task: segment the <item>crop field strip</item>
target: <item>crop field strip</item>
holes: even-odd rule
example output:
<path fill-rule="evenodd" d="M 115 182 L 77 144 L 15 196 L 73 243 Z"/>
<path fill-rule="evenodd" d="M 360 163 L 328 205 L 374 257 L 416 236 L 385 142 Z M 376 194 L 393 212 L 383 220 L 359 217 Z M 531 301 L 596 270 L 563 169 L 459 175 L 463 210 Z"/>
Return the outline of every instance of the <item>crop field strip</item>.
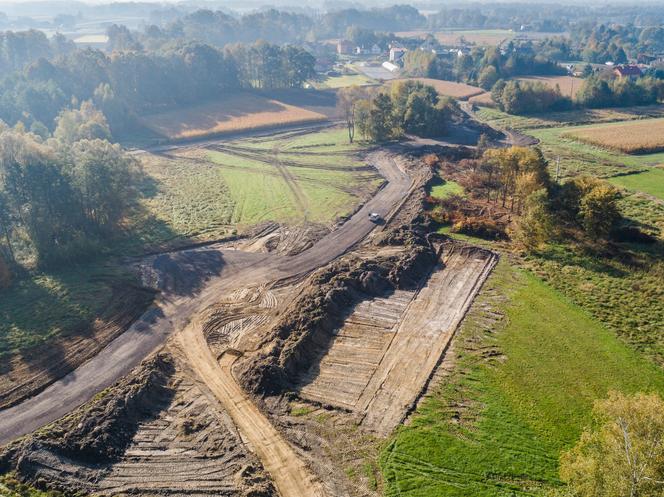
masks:
<path fill-rule="evenodd" d="M 227 96 L 217 101 L 146 116 L 142 120 L 147 128 L 169 139 L 187 139 L 198 138 L 210 135 L 260 129 L 270 127 L 323 121 L 328 120 L 326 116 L 317 112 L 252 93 L 241 92 L 236 94 Z"/>
<path fill-rule="evenodd" d="M 664 119 L 651 119 L 622 123 L 614 123 L 575 128 L 566 132 L 562 136 L 589 144 L 616 151 L 631 154 L 649 154 L 664 151 Z"/>

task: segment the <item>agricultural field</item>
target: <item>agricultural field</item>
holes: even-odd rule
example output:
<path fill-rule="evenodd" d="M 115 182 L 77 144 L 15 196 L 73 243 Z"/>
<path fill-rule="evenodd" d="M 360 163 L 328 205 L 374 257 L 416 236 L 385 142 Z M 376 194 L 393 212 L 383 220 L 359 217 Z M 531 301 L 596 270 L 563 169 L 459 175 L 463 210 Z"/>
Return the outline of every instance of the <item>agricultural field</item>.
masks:
<path fill-rule="evenodd" d="M 565 133 L 565 137 L 580 141 L 592 145 L 629 154 L 649 154 L 664 151 L 664 119 L 652 119 L 640 121 L 623 123 L 614 123 L 579 127 Z"/>
<path fill-rule="evenodd" d="M 219 238 L 264 221 L 272 221 L 293 224 L 308 222 L 328 225 L 353 211 L 357 205 L 367 199 L 381 183 L 380 177 L 356 156 L 362 149 L 357 145 L 349 145 L 345 129 L 335 128 L 312 133 L 290 132 L 273 134 L 261 137 L 220 142 L 205 148 L 194 147 L 182 150 L 171 156 L 147 155 L 143 160 L 145 170 L 155 182 L 154 194 L 144 202 L 150 221 L 140 230 L 146 232 L 146 239 L 160 234 L 161 230 L 152 228 L 155 222 L 165 225 L 171 233 L 186 239 L 205 240 Z"/>
<path fill-rule="evenodd" d="M 477 113 L 479 118 L 499 128 L 511 128 L 519 130 L 524 130 L 540 128 L 552 128 L 566 126 L 575 126 L 587 124 L 593 124 L 659 118 L 664 117 L 664 105 L 601 109 L 583 109 L 561 112 L 554 112 L 524 116 L 511 115 L 496 109 L 484 107 L 480 108 Z M 481 106 L 482 102 L 476 102 Z"/>
<path fill-rule="evenodd" d="M 418 81 L 435 88 L 440 95 L 449 97 L 460 100 L 467 100 L 472 97 L 486 93 L 483 89 L 473 86 L 461 83 L 427 78 L 409 78 L 409 80 Z"/>
<path fill-rule="evenodd" d="M 664 169 L 660 166 L 640 173 L 614 177 L 609 179 L 611 183 L 627 190 L 644 193 L 652 196 L 664 201 Z"/>
<path fill-rule="evenodd" d="M 542 83 L 554 89 L 559 88 L 562 95 L 574 98 L 581 87 L 583 83 L 582 79 L 569 76 L 551 76 L 547 77 L 543 76 L 531 76 L 529 77 L 524 77 L 516 78 L 520 81 L 535 82 Z"/>
<path fill-rule="evenodd" d="M 216 101 L 144 116 L 141 120 L 147 129 L 169 140 L 179 140 L 194 139 L 217 134 L 230 133 L 287 125 L 300 124 L 327 120 L 326 116 L 316 111 L 253 93 L 244 92 L 228 95 Z"/>
<path fill-rule="evenodd" d="M 502 261 L 491 276 L 463 324 L 453 349 L 454 361 L 443 368 L 442 379 L 422 402 L 408 424 L 399 429 L 383 451 L 380 463 L 385 478 L 385 496 L 423 497 L 540 495 L 560 485 L 557 468 L 559 453 L 575 443 L 582 429 L 588 422 L 593 401 L 614 388 L 623 392 L 650 391 L 664 392 L 664 373 L 625 344 L 582 309 L 534 276 Z"/>
<path fill-rule="evenodd" d="M 364 86 L 376 84 L 376 81 L 361 73 L 352 73 L 350 74 L 343 74 L 339 76 L 327 76 L 320 81 L 316 81 L 311 84 L 318 89 L 335 89 L 353 86 Z"/>
<path fill-rule="evenodd" d="M 555 175 L 558 159 L 560 164 L 560 178 L 584 174 L 607 178 L 619 175 L 645 171 L 654 166 L 664 163 L 664 153 L 658 153 L 635 155 L 591 145 L 569 137 L 570 132 L 585 129 L 575 124 L 586 123 L 592 119 L 607 123 L 605 126 L 618 126 L 643 123 L 660 122 L 659 119 L 643 120 L 649 116 L 662 117 L 664 110 L 663 106 L 643 107 L 643 115 L 639 114 L 639 109 L 609 109 L 602 111 L 577 111 L 552 114 L 548 117 L 540 116 L 513 116 L 495 109 L 482 108 L 477 112 L 478 118 L 497 128 L 519 130 L 539 140 L 540 146 L 550 163 L 550 171 Z M 628 119 L 628 122 L 620 119 Z"/>

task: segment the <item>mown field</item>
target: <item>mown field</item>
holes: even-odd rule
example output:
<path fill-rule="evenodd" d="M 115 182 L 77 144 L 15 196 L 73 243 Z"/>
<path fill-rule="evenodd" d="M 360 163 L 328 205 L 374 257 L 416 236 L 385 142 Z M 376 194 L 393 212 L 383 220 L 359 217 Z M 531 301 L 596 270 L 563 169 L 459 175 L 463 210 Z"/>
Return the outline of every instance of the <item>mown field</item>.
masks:
<path fill-rule="evenodd" d="M 625 344 L 583 309 L 533 275 L 502 261 L 490 278 L 460 331 L 454 350 L 454 364 L 449 375 L 425 399 L 412 418 L 412 423 L 399 429 L 382 454 L 381 466 L 385 480 L 385 495 L 416 497 L 545 495 L 547 490 L 559 485 L 557 466 L 560 452 L 574 444 L 589 418 L 592 402 L 614 389 L 626 392 L 646 391 L 664 393 L 664 372 Z M 491 320 L 493 311 L 504 314 L 505 318 L 496 324 Z"/>
<path fill-rule="evenodd" d="M 294 223 L 310 222 L 328 224 L 352 212 L 358 204 L 367 199 L 381 183 L 379 176 L 359 159 L 360 145 L 350 145 L 344 129 L 334 128 L 313 133 L 294 132 L 278 133 L 263 137 L 221 142 L 208 148 L 195 148 L 178 152 L 174 157 L 148 156 L 144 159 L 145 168 L 157 185 L 153 196 L 144 201 L 152 219 L 162 223 L 178 236 L 201 240 L 219 238 L 263 221 Z M 151 224 L 146 223 L 144 231 L 153 232 Z"/>
<path fill-rule="evenodd" d="M 480 95 L 485 93 L 485 91 L 478 87 L 456 82 L 439 80 L 428 78 L 408 78 L 411 80 L 418 81 L 435 88 L 440 95 L 462 100 L 466 100 L 472 97 Z"/>
<path fill-rule="evenodd" d="M 598 125 L 578 127 L 565 133 L 564 136 L 585 143 L 620 152 L 631 154 L 646 154 L 664 151 L 664 119 L 651 119 L 621 123 L 613 123 Z"/>
<path fill-rule="evenodd" d="M 211 135 L 259 129 L 282 125 L 322 121 L 327 119 L 325 115 L 302 107 L 253 93 L 237 92 L 223 97 L 215 101 L 179 109 L 175 109 L 142 117 L 142 122 L 151 131 L 169 140 L 193 139 Z"/>

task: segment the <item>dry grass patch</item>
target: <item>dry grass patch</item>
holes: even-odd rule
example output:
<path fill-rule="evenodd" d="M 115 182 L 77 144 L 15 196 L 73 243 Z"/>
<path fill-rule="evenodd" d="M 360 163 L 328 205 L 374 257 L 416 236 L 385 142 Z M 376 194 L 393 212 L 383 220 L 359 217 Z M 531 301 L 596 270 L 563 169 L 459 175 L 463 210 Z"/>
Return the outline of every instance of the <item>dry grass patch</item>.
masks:
<path fill-rule="evenodd" d="M 564 137 L 605 148 L 631 154 L 646 154 L 664 151 L 664 119 L 652 119 L 631 122 L 585 127 L 564 133 Z"/>
<path fill-rule="evenodd" d="M 487 107 L 494 107 L 497 105 L 494 101 L 490 92 L 486 92 L 469 98 L 468 101 L 476 105 Z"/>
<path fill-rule="evenodd" d="M 543 76 L 532 76 L 530 77 L 517 78 L 520 81 L 538 82 L 545 84 L 550 87 L 553 88 L 559 87 L 561 94 L 568 97 L 573 98 L 581 87 L 583 83 L 582 79 L 577 78 L 570 76 L 551 76 L 547 77 Z"/>
<path fill-rule="evenodd" d="M 154 114 L 144 117 L 144 124 L 153 131 L 170 139 L 187 139 L 198 138 L 210 135 L 266 128 L 282 125 L 321 121 L 327 119 L 323 114 L 251 93 L 242 92 L 226 96 L 216 101 Z"/>
<path fill-rule="evenodd" d="M 472 97 L 485 93 L 484 89 L 466 84 L 428 78 L 409 78 L 410 80 L 422 82 L 424 84 L 434 87 L 439 94 L 461 100 L 467 100 Z"/>

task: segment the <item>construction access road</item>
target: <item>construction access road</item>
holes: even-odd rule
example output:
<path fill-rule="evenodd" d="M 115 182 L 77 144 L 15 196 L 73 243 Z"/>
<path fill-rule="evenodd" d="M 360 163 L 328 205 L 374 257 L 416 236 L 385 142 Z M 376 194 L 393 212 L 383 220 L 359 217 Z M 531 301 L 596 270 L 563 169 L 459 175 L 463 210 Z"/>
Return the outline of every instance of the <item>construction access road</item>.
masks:
<path fill-rule="evenodd" d="M 146 357 L 164 343 L 173 332 L 184 329 L 200 312 L 216 302 L 219 297 L 238 288 L 263 284 L 306 274 L 330 262 L 364 239 L 375 227 L 367 215 L 373 211 L 386 218 L 399 206 L 413 185 L 407 171 L 400 169 L 391 152 L 379 151 L 368 155 L 367 160 L 386 180 L 385 186 L 343 225 L 326 236 L 309 249 L 295 256 L 249 253 L 228 249 L 218 248 L 219 269 L 212 274 L 206 275 L 207 280 L 194 292 L 186 294 L 164 293 L 157 305 L 149 310 L 124 333 L 108 345 L 96 356 L 68 375 L 54 383 L 37 395 L 13 407 L 0 411 L 0 446 L 60 418 L 84 403 L 128 373 Z M 200 248 L 186 251 L 189 258 L 195 258 Z M 212 247 L 205 247 L 208 254 Z"/>

